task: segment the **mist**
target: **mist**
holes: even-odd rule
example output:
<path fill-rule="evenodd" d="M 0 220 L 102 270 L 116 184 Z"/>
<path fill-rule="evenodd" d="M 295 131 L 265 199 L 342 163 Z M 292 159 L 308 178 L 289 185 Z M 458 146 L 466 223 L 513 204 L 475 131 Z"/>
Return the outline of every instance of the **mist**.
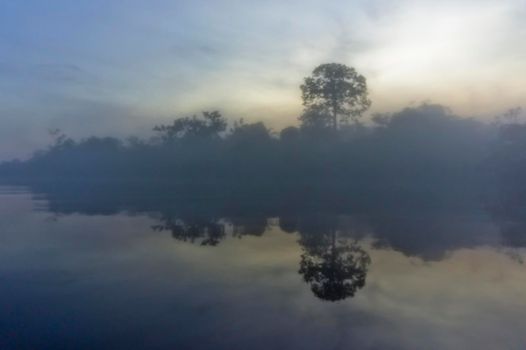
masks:
<path fill-rule="evenodd" d="M 237 0 L 145 1 L 0 0 L 0 317 L 0 349 L 197 349 L 201 350 L 271 349 L 526 349 L 526 109 L 526 3 L 522 0 L 341 0 L 241 1 Z"/>

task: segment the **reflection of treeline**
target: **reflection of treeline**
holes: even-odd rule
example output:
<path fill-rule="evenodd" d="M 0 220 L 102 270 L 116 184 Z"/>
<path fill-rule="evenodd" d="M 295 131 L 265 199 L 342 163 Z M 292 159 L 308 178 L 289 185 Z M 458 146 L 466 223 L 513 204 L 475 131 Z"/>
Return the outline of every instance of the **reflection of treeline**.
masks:
<path fill-rule="evenodd" d="M 171 231 L 174 238 L 206 245 L 220 242 L 227 237 L 260 236 L 267 230 L 269 218 L 276 218 L 281 231 L 289 233 L 300 232 L 304 241 L 316 240 L 318 235 L 334 231 L 354 239 L 360 239 L 367 235 L 373 235 L 375 247 L 391 247 L 408 255 L 434 260 L 442 258 L 447 251 L 461 247 L 470 247 L 485 243 L 485 237 L 500 237 L 504 245 L 525 246 L 526 206 L 513 195 L 507 196 L 504 190 L 494 196 L 481 199 L 476 197 L 466 198 L 463 192 L 443 191 L 423 191 L 412 189 L 354 189 L 350 191 L 343 191 L 339 188 L 304 186 L 218 186 L 208 185 L 174 186 L 169 183 L 123 182 L 76 182 L 72 181 L 50 182 L 32 182 L 29 187 L 36 198 L 45 200 L 43 209 L 59 216 L 79 213 L 84 215 L 147 214 L 156 219 L 156 230 Z"/>
<path fill-rule="evenodd" d="M 416 208 L 392 208 L 378 207 L 373 210 L 364 208 L 345 214 L 331 213 L 330 208 L 294 209 L 283 212 L 271 220 L 257 209 L 225 217 L 210 214 L 204 202 L 201 208 L 193 205 L 194 210 L 181 210 L 177 213 L 166 211 L 153 215 L 157 219 L 152 229 L 159 232 L 169 232 L 175 240 L 205 246 L 217 246 L 229 238 L 264 235 L 271 226 L 278 225 L 283 234 L 294 234 L 298 237 L 297 241 L 302 250 L 299 262 L 299 272 L 314 294 L 321 299 L 335 301 L 351 297 L 365 285 L 366 276 L 371 259 L 365 246 L 382 249 L 393 249 L 409 256 L 416 256 L 426 260 L 442 260 L 448 252 L 463 248 L 468 248 L 493 243 L 500 234 L 502 244 L 513 247 L 524 247 L 524 231 L 519 232 L 519 228 L 524 227 L 525 217 L 517 217 L 513 222 L 511 216 L 495 217 L 494 225 L 489 222 L 476 209 L 459 213 L 455 209 L 445 213 L 436 208 L 423 210 Z"/>
<path fill-rule="evenodd" d="M 299 230 L 286 233 L 298 233 L 300 237 L 298 242 L 302 249 L 298 273 L 302 276 L 304 281 L 309 284 L 314 295 L 323 300 L 338 301 L 354 296 L 357 291 L 365 286 L 368 267 L 371 262 L 370 256 L 353 237 L 357 233 L 341 225 L 337 216 L 315 215 L 310 217 L 309 223 L 318 222 L 317 226 L 301 225 L 294 225 Z M 224 218 L 220 219 L 198 215 L 183 218 L 167 213 L 162 213 L 158 219 L 158 223 L 152 226 L 153 230 L 158 232 L 169 231 L 174 239 L 203 246 L 217 246 L 228 236 L 240 238 L 247 236 L 260 236 L 265 233 L 269 224 L 269 220 L 263 216 L 252 216 Z M 278 224 L 283 228 L 281 217 Z"/>
<path fill-rule="evenodd" d="M 299 243 L 305 254 L 300 262 L 304 265 L 302 276 L 321 297 L 337 299 L 344 295 L 352 295 L 363 283 L 360 266 L 367 264 L 367 258 L 354 243 L 369 236 L 373 248 L 391 248 L 409 256 L 416 256 L 426 260 L 440 260 L 450 251 L 501 241 L 504 246 L 526 247 L 526 206 L 514 196 L 506 197 L 504 190 L 497 196 L 480 201 L 473 198 L 461 203 L 464 196 L 447 192 L 396 190 L 353 190 L 349 192 L 324 187 L 319 190 L 311 186 L 290 187 L 216 186 L 208 185 L 174 186 L 168 183 L 122 182 L 76 182 L 72 181 L 52 182 L 32 182 L 29 187 L 36 198 L 46 200 L 42 208 L 59 216 L 77 213 L 85 215 L 147 215 L 153 219 L 152 230 L 170 234 L 175 240 L 206 246 L 217 246 L 229 238 L 258 237 L 264 235 L 272 225 L 279 225 L 279 229 L 286 234 L 297 234 Z M 339 283 L 338 276 L 351 275 L 346 282 Z"/>
<path fill-rule="evenodd" d="M 363 243 L 367 237 L 373 249 L 394 249 L 408 256 L 416 256 L 426 260 L 442 260 L 448 252 L 463 248 L 475 247 L 489 243 L 495 244 L 495 239 L 500 231 L 502 245 L 514 247 L 522 247 L 526 244 L 524 231 L 526 216 L 512 217 L 513 213 L 491 213 L 495 219 L 494 226 L 483 218 L 477 209 L 460 213 L 455 210 L 444 212 L 437 208 L 424 210 L 416 208 L 391 208 L 379 207 L 370 212 L 371 208 L 344 215 L 331 213 L 329 208 L 294 209 L 282 212 L 278 217 L 271 220 L 258 210 L 243 212 L 242 216 L 224 217 L 202 213 L 207 211 L 194 205 L 192 211 L 162 212 L 154 215 L 157 219 L 152 229 L 159 232 L 170 232 L 174 240 L 206 246 L 217 246 L 229 237 L 238 238 L 249 236 L 261 236 L 273 225 L 278 225 L 283 233 L 297 235 L 301 253 L 298 272 L 304 281 L 309 284 L 314 295 L 322 300 L 335 301 L 353 297 L 358 290 L 364 287 L 371 258 Z M 495 235 L 488 241 L 486 235 L 492 231 Z"/>
<path fill-rule="evenodd" d="M 202 215 L 194 215 L 183 218 L 176 217 L 172 214 L 166 213 L 162 213 L 158 219 L 159 223 L 152 226 L 153 231 L 170 231 L 172 235 L 175 239 L 187 242 L 196 243 L 205 246 L 217 246 L 229 233 L 232 237 L 255 236 L 260 236 L 264 234 L 268 226 L 268 219 L 263 216 L 259 216 L 220 218 L 209 217 Z"/>

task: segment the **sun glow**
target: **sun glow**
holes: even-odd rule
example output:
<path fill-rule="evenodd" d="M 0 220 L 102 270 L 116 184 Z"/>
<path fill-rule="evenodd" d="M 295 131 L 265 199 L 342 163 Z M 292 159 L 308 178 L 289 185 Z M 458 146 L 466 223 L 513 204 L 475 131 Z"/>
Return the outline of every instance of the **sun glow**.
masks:
<path fill-rule="evenodd" d="M 446 104 L 454 107 L 460 113 L 489 115 L 518 102 L 510 102 L 512 91 L 514 96 L 524 94 L 525 89 L 521 76 L 522 63 L 503 54 L 513 47 L 520 51 L 520 46 L 513 42 L 519 34 L 510 35 L 513 31 L 510 19 L 515 9 L 504 3 L 496 3 L 478 8 L 471 6 L 456 6 L 454 10 L 447 6 L 440 4 L 404 8 L 387 20 L 382 21 L 375 29 L 375 38 L 373 47 L 358 58 L 358 65 L 369 71 L 373 98 L 384 101 L 387 108 L 402 107 L 401 103 L 421 102 L 432 98 L 434 102 Z M 508 98 L 494 99 L 501 91 L 508 91 Z M 491 106 L 483 102 L 492 99 Z"/>
<path fill-rule="evenodd" d="M 405 81 L 409 79 L 419 81 L 428 78 L 438 79 L 444 74 L 451 76 L 465 75 L 469 73 L 468 67 L 484 63 L 484 42 L 491 36 L 498 34 L 497 28 L 500 23 L 500 16 L 496 16 L 494 12 L 489 10 L 479 12 L 459 11 L 453 12 L 437 8 L 428 10 L 427 15 L 423 15 L 421 11 L 413 11 L 405 12 L 398 17 L 393 25 L 383 27 L 380 32 L 378 49 L 371 52 L 367 55 L 367 61 L 381 71 L 383 76 L 389 80 L 394 79 L 399 80 L 402 75 Z"/>

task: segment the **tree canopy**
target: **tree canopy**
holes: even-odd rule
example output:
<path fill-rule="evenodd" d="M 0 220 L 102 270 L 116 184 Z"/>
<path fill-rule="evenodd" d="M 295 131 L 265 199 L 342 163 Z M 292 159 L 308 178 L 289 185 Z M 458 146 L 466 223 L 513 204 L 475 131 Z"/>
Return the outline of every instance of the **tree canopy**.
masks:
<path fill-rule="evenodd" d="M 370 107 L 371 103 L 368 97 L 368 91 L 365 77 L 357 73 L 355 69 L 339 63 L 329 63 L 320 65 L 314 69 L 311 76 L 305 78 L 304 82 L 301 86 L 303 104 L 305 108 L 304 114 L 300 118 L 303 124 L 316 124 L 319 126 L 330 126 L 336 130 L 341 122 L 346 123 L 350 121 L 356 123 L 361 115 Z"/>

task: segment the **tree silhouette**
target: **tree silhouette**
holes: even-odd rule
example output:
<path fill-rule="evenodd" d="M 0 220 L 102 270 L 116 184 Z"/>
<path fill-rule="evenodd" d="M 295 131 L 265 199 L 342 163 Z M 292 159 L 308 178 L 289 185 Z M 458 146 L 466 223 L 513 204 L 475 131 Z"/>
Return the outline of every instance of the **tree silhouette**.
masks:
<path fill-rule="evenodd" d="M 318 132 L 322 130 L 330 130 L 335 128 L 334 120 L 329 111 L 322 106 L 313 105 L 315 106 L 310 106 L 305 109 L 299 118 L 301 122 L 301 127 L 303 131 L 314 131 Z"/>
<path fill-rule="evenodd" d="M 153 225 L 152 228 L 155 231 L 170 231 L 174 239 L 186 242 L 195 243 L 205 246 L 217 246 L 226 236 L 224 224 L 215 220 L 200 219 L 188 220 L 184 220 L 170 216 L 163 216 L 160 220 L 162 224 Z"/>
<path fill-rule="evenodd" d="M 336 130 L 339 125 L 339 120 L 346 122 L 350 120 L 356 123 L 363 112 L 370 108 L 371 102 L 368 98 L 367 86 L 365 77 L 357 73 L 355 69 L 342 64 L 334 63 L 329 63 L 320 65 L 314 69 L 310 77 L 305 78 L 303 86 L 301 85 L 303 104 L 305 108 L 305 114 L 299 119 L 305 124 L 317 124 L 326 125 L 329 118 L 333 129 Z"/>
<path fill-rule="evenodd" d="M 308 244 L 303 247 L 304 252 L 301 257 L 299 273 L 303 276 L 304 281 L 310 285 L 311 289 L 315 296 L 323 300 L 332 301 L 342 300 L 349 297 L 353 297 L 358 289 L 361 289 L 365 284 L 367 269 L 371 261 L 369 254 L 359 246 L 356 242 L 345 239 L 337 239 L 336 229 L 332 229 L 330 235 L 320 235 L 316 238 L 312 237 L 306 240 L 302 239 L 299 243 Z"/>
<path fill-rule="evenodd" d="M 197 116 L 179 118 L 175 119 L 171 125 L 159 125 L 154 127 L 153 130 L 157 132 L 161 140 L 165 143 L 171 142 L 178 139 L 185 138 L 218 138 L 221 132 L 225 131 L 227 127 L 227 121 L 221 114 L 219 111 L 204 111 L 199 119 Z"/>

